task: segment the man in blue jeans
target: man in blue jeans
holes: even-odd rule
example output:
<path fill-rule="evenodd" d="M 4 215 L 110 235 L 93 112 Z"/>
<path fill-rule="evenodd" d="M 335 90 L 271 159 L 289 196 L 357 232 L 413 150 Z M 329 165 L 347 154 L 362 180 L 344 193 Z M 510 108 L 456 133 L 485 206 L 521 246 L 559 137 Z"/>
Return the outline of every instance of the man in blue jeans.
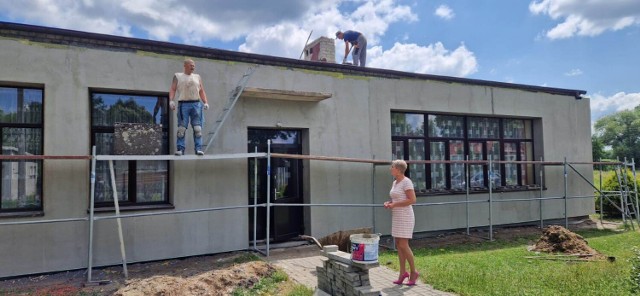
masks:
<path fill-rule="evenodd" d="M 346 62 L 347 56 L 350 50 L 350 45 L 351 43 L 353 54 L 352 52 L 353 65 L 358 66 L 365 67 L 366 61 L 366 53 L 367 41 L 363 34 L 359 32 L 349 30 L 344 32 L 340 31 L 336 32 L 336 38 L 339 39 L 344 40 L 345 44 L 345 52 L 343 60 L 343 64 Z"/>
<path fill-rule="evenodd" d="M 184 73 L 175 73 L 172 82 L 169 94 L 170 108 L 174 110 L 178 109 L 178 119 L 177 144 L 175 155 L 178 156 L 184 155 L 185 151 L 185 134 L 190 122 L 193 129 L 194 142 L 196 155 L 204 155 L 202 148 L 202 133 L 203 119 L 202 110 L 208 110 L 209 106 L 200 75 L 193 73 L 195 69 L 195 62 L 189 58 L 184 61 Z"/>

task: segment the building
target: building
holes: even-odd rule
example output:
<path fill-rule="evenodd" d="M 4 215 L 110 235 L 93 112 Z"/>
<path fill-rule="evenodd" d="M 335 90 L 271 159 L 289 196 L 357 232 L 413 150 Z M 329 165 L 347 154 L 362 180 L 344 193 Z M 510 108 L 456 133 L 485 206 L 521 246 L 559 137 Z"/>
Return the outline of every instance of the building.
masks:
<path fill-rule="evenodd" d="M 182 71 L 184 57 L 195 59 L 211 104 L 206 121 L 213 122 L 247 68 L 258 66 L 208 154 L 220 155 L 266 151 L 266 139 L 273 139 L 272 152 L 362 159 L 459 160 L 468 157 L 473 160 L 508 160 L 591 161 L 589 100 L 583 97 L 584 91 L 429 75 L 291 59 L 12 23 L 0 23 L 0 107 L 3 147 L 18 147 L 30 155 L 90 155 L 94 144 L 98 155 L 108 155 L 112 151 L 115 122 L 162 123 L 164 154 L 172 154 L 176 130 L 175 113 L 168 111 L 167 95 L 173 73 Z M 258 182 L 254 181 L 254 159 L 233 158 L 213 160 L 177 160 L 115 161 L 116 187 L 123 213 L 149 213 L 253 204 L 253 185 L 257 185 L 259 202 L 265 201 L 268 190 L 274 203 L 339 204 L 381 204 L 387 199 L 391 180 L 387 167 L 364 162 L 328 161 L 272 157 L 269 190 L 267 186 L 266 159 L 258 159 Z M 92 182 L 90 160 L 36 160 L 16 175 L 5 171 L 17 167 L 3 165 L 16 160 L 3 160 L 2 177 L 29 178 L 33 172 L 36 182 L 25 182 L 23 192 L 32 192 L 36 202 L 22 204 L 10 202 L 18 197 L 3 194 L 0 212 L 0 277 L 87 268 L 89 226 L 86 219 L 61 223 L 18 224 L 25 221 L 87 218 Z M 217 211 L 129 218 L 122 221 L 128 263 L 248 249 L 253 235 L 253 212 L 244 207 Z M 534 199 L 543 190 L 545 196 L 563 196 L 563 167 L 546 166 L 541 180 L 537 165 L 521 163 L 470 164 L 470 177 L 465 179 L 463 163 L 413 163 L 408 174 L 415 183 L 419 203 L 465 201 L 464 187 L 471 186 L 471 201 L 487 201 L 489 183 L 494 184 L 494 199 Z M 336 231 L 361 227 L 375 227 L 376 232 L 390 234 L 390 213 L 379 207 L 274 207 L 269 236 L 277 241 L 304 234 L 320 237 Z M 539 217 L 538 202 L 495 203 L 491 222 L 487 202 L 469 204 L 469 223 L 472 228 L 536 221 Z M 466 227 L 465 205 L 446 204 L 416 208 L 416 232 L 428 232 Z M 115 220 L 96 220 L 93 243 L 93 266 L 103 266 L 121 263 Z M 107 162 L 99 161 L 96 166 L 95 193 L 97 216 L 113 215 L 113 198 Z M 581 217 L 595 212 L 592 199 L 568 199 L 568 217 Z M 563 219 L 563 199 L 544 200 L 543 219 Z M 570 178 L 567 188 L 571 196 L 592 195 L 591 188 L 577 178 Z M 257 211 L 258 241 L 266 238 L 265 208 Z M 579 167 L 582 175 L 591 175 L 592 167 Z"/>

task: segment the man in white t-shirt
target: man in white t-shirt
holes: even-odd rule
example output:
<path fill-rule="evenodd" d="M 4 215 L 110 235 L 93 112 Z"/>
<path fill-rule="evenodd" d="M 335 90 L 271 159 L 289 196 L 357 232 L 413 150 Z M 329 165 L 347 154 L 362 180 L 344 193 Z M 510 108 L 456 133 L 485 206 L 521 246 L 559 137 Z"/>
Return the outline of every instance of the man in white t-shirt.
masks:
<path fill-rule="evenodd" d="M 178 119 L 177 144 L 175 155 L 179 156 L 185 154 L 185 134 L 190 122 L 192 126 L 193 130 L 195 150 L 195 155 L 204 155 L 202 148 L 202 143 L 203 109 L 208 110 L 209 106 L 200 75 L 193 73 L 195 69 L 195 62 L 189 58 L 184 61 L 184 72 L 174 74 L 169 94 L 170 108 L 174 110 L 178 109 L 177 115 Z"/>

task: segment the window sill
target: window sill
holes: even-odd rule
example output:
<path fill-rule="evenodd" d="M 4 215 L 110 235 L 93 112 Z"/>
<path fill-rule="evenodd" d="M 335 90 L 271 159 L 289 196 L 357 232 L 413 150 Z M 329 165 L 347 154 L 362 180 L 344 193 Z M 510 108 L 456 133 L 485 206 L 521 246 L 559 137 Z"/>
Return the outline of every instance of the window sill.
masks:
<path fill-rule="evenodd" d="M 0 219 L 5 218 L 19 218 L 38 217 L 43 217 L 45 212 L 41 211 L 25 211 L 23 212 L 10 212 L 0 213 Z"/>
<path fill-rule="evenodd" d="M 125 206 L 120 206 L 120 212 L 141 211 L 158 210 L 175 209 L 174 205 L 168 204 L 161 204 L 159 205 L 147 205 Z M 95 213 L 104 213 L 115 212 L 115 207 L 97 207 L 93 209 Z M 87 209 L 87 213 L 91 210 Z"/>
<path fill-rule="evenodd" d="M 420 192 L 416 192 L 416 195 L 420 197 L 439 195 L 457 195 L 466 194 L 466 189 L 457 190 L 443 189 L 438 190 L 431 190 Z M 530 191 L 539 191 L 541 187 L 537 186 L 505 186 L 503 187 L 493 188 L 492 192 L 495 193 L 515 192 Z M 469 194 L 484 193 L 488 193 L 490 189 L 486 188 L 469 188 Z"/>

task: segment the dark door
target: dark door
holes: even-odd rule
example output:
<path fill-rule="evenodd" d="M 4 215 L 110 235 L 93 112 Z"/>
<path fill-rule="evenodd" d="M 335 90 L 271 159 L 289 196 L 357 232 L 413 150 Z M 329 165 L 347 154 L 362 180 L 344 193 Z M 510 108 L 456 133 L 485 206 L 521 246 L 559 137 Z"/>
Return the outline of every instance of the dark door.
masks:
<path fill-rule="evenodd" d="M 297 159 L 271 158 L 270 172 L 267 176 L 267 159 L 258 159 L 257 176 L 257 204 L 266 203 L 267 193 L 267 177 L 270 177 L 270 202 L 276 204 L 298 204 L 303 203 L 302 181 L 302 161 Z M 256 147 L 261 152 L 267 152 L 267 140 L 272 140 L 271 153 L 301 154 L 302 150 L 301 141 L 301 131 L 295 130 L 249 129 L 248 152 L 255 152 Z M 303 208 L 299 206 L 273 206 L 270 212 L 270 238 L 274 241 L 283 241 L 297 236 L 304 233 L 303 214 Z M 258 208 L 256 212 L 256 240 L 266 239 L 266 208 Z M 250 159 L 249 164 L 249 203 L 254 204 L 254 159 Z M 249 213 L 250 230 L 249 237 L 253 240 L 254 210 L 250 208 Z"/>

